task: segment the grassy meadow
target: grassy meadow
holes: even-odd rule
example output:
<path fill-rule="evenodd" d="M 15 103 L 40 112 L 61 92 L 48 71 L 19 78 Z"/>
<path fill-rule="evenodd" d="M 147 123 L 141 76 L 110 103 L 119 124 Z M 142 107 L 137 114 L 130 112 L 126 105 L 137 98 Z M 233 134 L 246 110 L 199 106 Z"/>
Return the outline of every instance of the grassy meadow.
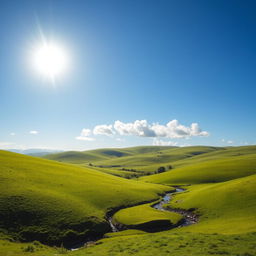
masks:
<path fill-rule="evenodd" d="M 0 231 L 0 256 L 29 255 L 42 256 L 67 254 L 76 256 L 95 255 L 105 256 L 134 255 L 144 256 L 149 255 L 202 256 L 215 255 L 256 256 L 256 146 L 222 148 L 214 147 L 140 147 L 121 149 L 106 149 L 83 152 L 67 152 L 45 156 L 50 160 L 0 151 L 0 180 L 2 185 L 0 189 Z M 170 202 L 164 205 L 165 211 L 153 209 L 150 202 L 157 201 L 164 192 L 172 190 L 177 184 L 187 190 L 174 194 Z M 184 217 L 169 210 L 174 208 L 195 212 L 199 217 L 198 223 L 189 226 L 173 228 Z M 87 237 L 102 236 L 106 237 L 75 251 L 69 251 L 60 246 L 75 241 L 81 242 Z M 105 217 L 106 213 L 113 209 L 117 209 L 112 220 L 128 230 L 112 233 Z M 161 166 L 173 166 L 162 173 L 154 174 L 155 170 Z M 154 225 L 170 227 L 169 230 L 159 232 L 154 229 Z M 32 242 L 37 239 L 43 243 Z"/>

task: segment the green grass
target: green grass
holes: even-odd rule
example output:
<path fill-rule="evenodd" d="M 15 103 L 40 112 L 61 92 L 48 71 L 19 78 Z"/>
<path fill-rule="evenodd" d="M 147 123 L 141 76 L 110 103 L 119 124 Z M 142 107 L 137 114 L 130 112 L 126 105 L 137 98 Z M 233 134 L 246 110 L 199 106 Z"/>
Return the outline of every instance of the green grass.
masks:
<path fill-rule="evenodd" d="M 127 229 L 129 230 L 125 230 L 117 232 L 106 233 L 104 236 L 104 238 L 110 238 L 122 236 L 127 236 L 147 234 L 148 233 L 141 230 L 131 229 Z"/>
<path fill-rule="evenodd" d="M 172 162 L 182 159 L 190 158 L 194 156 L 203 154 L 217 150 L 219 150 L 222 148 L 211 147 L 197 146 L 195 147 L 185 147 L 181 148 L 177 147 L 173 147 L 169 148 L 167 147 L 153 151 L 140 154 L 136 154 L 129 156 L 119 158 L 115 158 L 103 161 L 100 161 L 97 163 L 111 166 L 112 165 L 118 165 L 126 167 L 136 167 L 140 170 L 143 170 L 143 167 L 148 167 L 152 165 L 157 165 L 158 167 L 161 165 L 165 165 Z"/>
<path fill-rule="evenodd" d="M 139 154 L 144 154 L 167 149 L 171 147 L 159 146 L 141 146 L 139 147 L 135 147 L 119 149 L 118 148 L 108 149 L 109 148 L 103 149 L 99 149 L 80 152 L 81 151 L 71 151 L 59 153 L 50 154 L 42 157 L 44 158 L 57 161 L 73 163 L 77 164 L 86 163 L 95 163 L 101 161 L 105 161 L 109 159 L 122 158 L 122 157 L 133 156 Z"/>
<path fill-rule="evenodd" d="M 115 168 L 107 168 L 101 167 L 89 166 L 86 164 L 81 164 L 78 166 L 84 167 L 88 169 L 96 170 L 101 172 L 113 175 L 120 177 L 126 178 L 128 179 L 137 177 L 144 174 L 135 172 L 129 171 L 120 170 Z"/>
<path fill-rule="evenodd" d="M 256 244 L 256 233 L 251 233 L 235 235 L 189 233 L 171 233 L 168 231 L 151 234 L 130 234 L 130 231 L 122 231 L 128 233 L 127 235 L 116 236 L 98 241 L 96 244 L 80 250 L 71 252 L 58 248 L 50 248 L 39 244 L 13 243 L 4 240 L 0 240 L 0 255 L 3 256 L 59 256 L 63 255 L 78 256 L 128 256 L 132 255 L 141 256 L 156 256 L 154 255 L 169 256 L 171 255 L 176 256 L 227 256 L 255 256 Z M 29 246 L 33 246 L 34 250 L 33 252 L 26 252 L 26 250 Z"/>
<path fill-rule="evenodd" d="M 18 226 L 22 231 L 27 227 L 37 228 L 37 232 L 42 233 L 48 230 L 47 234 L 63 239 L 65 232 L 72 229 L 79 239 L 80 228 L 91 223 L 89 230 L 104 229 L 104 215 L 108 209 L 122 206 L 126 206 L 157 198 L 159 193 L 171 189 L 154 183 L 171 185 L 186 184 L 193 184 L 186 187 L 187 191 L 174 195 L 170 203 L 166 207 L 176 207 L 186 209 L 194 209 L 200 215 L 198 223 L 187 227 L 178 228 L 163 232 L 149 233 L 135 229 L 106 234 L 106 238 L 100 240 L 94 245 L 67 254 L 73 256 L 124 256 L 133 255 L 144 256 L 148 255 L 201 256 L 218 255 L 247 256 L 256 256 L 256 204 L 255 200 L 256 188 L 256 146 L 247 147 L 231 147 L 225 148 L 203 147 L 171 148 L 142 147 L 122 149 L 115 149 L 111 152 L 105 149 L 94 152 L 95 164 L 104 165 L 119 165 L 131 168 L 135 168 L 142 172 L 152 171 L 159 166 L 171 165 L 175 168 L 165 173 L 142 177 L 138 181 L 119 178 L 112 175 L 128 177 L 131 173 L 114 168 L 82 167 L 90 163 L 83 160 L 72 165 L 39 159 L 6 152 L 0 152 L 0 182 L 5 185 L 0 187 L 0 219 L 1 227 L 7 223 L 7 215 L 12 217 L 10 224 L 3 229 L 0 238 L 0 255 L 7 256 L 19 255 L 50 256 L 65 254 L 65 250 L 26 244 L 9 242 L 8 237 L 19 238 L 21 234 L 17 230 L 17 221 L 24 212 L 38 221 L 34 223 L 23 223 Z M 169 212 L 162 212 L 151 208 L 149 203 L 117 211 L 113 219 L 129 227 L 143 229 L 145 225 L 154 223 L 158 220 L 170 221 L 174 223 L 181 217 Z M 35 252 L 25 252 L 29 246 L 34 246 Z M 7 239 L 2 235 L 8 231 Z M 65 223 L 65 229 L 59 223 Z"/>
<path fill-rule="evenodd" d="M 200 215 L 200 222 L 194 225 L 184 228 L 182 230 L 193 232 L 213 233 L 216 232 L 226 234 L 234 234 L 250 232 L 256 232 L 256 203 L 255 199 L 256 191 L 256 175 L 249 176 L 215 184 L 205 184 L 195 185 L 188 187 L 188 191 L 184 193 L 176 194 L 174 198 L 168 205 L 172 207 L 186 209 L 195 208 L 197 213 Z"/>
<path fill-rule="evenodd" d="M 101 149 L 78 152 L 73 151 L 47 155 L 43 158 L 64 162 L 76 164 L 89 168 L 93 167 L 100 171 L 114 175 L 127 178 L 132 178 L 153 173 L 161 166 L 167 166 L 176 161 L 193 158 L 193 157 L 217 151 L 221 151 L 225 148 L 200 146 L 179 148 L 180 147 L 154 146 L 141 146 L 139 147 L 135 147 L 119 149 Z M 136 173 L 123 172 L 122 168 L 131 169 L 136 169 Z"/>
<path fill-rule="evenodd" d="M 114 221 L 123 225 L 129 228 L 148 230 L 158 228 L 158 230 L 161 228 L 169 228 L 175 225 L 180 222 L 184 218 L 179 214 L 175 213 L 166 211 L 157 210 L 151 207 L 152 203 L 146 204 L 123 209 L 117 212 L 113 217 Z"/>
<path fill-rule="evenodd" d="M 82 165 L 80 166 L 91 168 L 88 163 L 92 163 L 97 170 L 117 176 L 128 178 L 138 177 L 144 175 L 152 174 L 161 166 L 167 167 L 171 165 L 175 170 L 186 166 L 190 168 L 192 164 L 195 169 L 199 163 L 203 164 L 199 168 L 205 168 L 208 162 L 216 160 L 218 161 L 228 159 L 231 161 L 239 157 L 249 157 L 250 155 L 255 158 L 256 152 L 256 146 L 230 147 L 209 147 L 205 146 L 179 147 L 169 147 L 145 146 L 143 147 L 138 147 L 119 149 L 103 149 L 80 152 L 66 152 L 57 154 L 53 154 L 46 156 L 47 158 L 59 161 L 67 162 Z M 134 169 L 138 172 L 133 173 L 122 170 L 123 168 L 130 169 Z"/>
<path fill-rule="evenodd" d="M 246 176 L 251 175 L 256 173 L 256 153 L 252 154 L 244 155 L 225 157 L 220 157 L 217 159 L 206 161 L 198 161 L 193 164 L 182 166 L 167 172 L 150 176 L 146 176 L 141 178 L 141 180 L 154 183 L 169 184 L 194 184 L 207 183 L 220 182 Z"/>
<path fill-rule="evenodd" d="M 166 256 L 223 256 L 255 256 L 256 242 L 256 233 L 251 233 L 239 235 L 208 234 L 192 233 L 171 233 L 168 231 L 144 235 L 135 235 L 103 239 L 93 246 L 73 252 L 71 255 L 76 256 L 83 256 L 87 255 L 96 256 L 128 256 L 132 255 L 141 256 L 153 256 L 157 255 Z"/>
<path fill-rule="evenodd" d="M 99 235 L 109 231 L 109 226 L 104 218 L 107 211 L 114 208 L 129 206 L 143 201 L 147 201 L 157 199 L 159 194 L 169 189 L 168 187 L 143 183 L 135 181 L 123 179 L 96 171 L 76 166 L 8 152 L 0 151 L 0 178 L 1 182 L 0 191 L 0 225 L 3 231 L 18 239 L 26 241 L 33 240 L 39 240 L 49 244 L 59 244 L 63 242 L 67 244 L 75 240 L 84 239 L 83 237 Z"/>

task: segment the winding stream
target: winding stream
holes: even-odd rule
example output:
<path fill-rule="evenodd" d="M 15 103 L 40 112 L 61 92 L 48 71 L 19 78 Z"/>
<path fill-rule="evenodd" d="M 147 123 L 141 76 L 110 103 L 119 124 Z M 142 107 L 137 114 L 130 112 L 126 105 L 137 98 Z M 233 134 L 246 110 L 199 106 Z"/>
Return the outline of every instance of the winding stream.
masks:
<path fill-rule="evenodd" d="M 169 208 L 164 208 L 163 205 L 169 203 L 172 198 L 172 194 L 177 193 L 183 192 L 186 190 L 181 188 L 176 188 L 175 192 L 169 193 L 166 194 L 159 203 L 153 204 L 152 207 L 158 210 L 165 211 L 169 211 L 181 214 L 184 217 L 183 222 L 177 227 L 181 227 L 191 225 L 197 223 L 198 219 L 198 218 L 195 214 L 190 211 L 184 210 L 185 209 Z"/>
<path fill-rule="evenodd" d="M 163 205 L 167 204 L 172 199 L 172 195 L 176 193 L 184 192 L 186 190 L 184 189 L 176 187 L 174 192 L 172 192 L 165 194 L 162 198 L 160 202 L 151 205 L 152 208 L 162 211 L 169 211 L 181 214 L 184 218 L 182 222 L 177 228 L 190 225 L 197 223 L 198 219 L 198 218 L 195 214 L 190 211 L 174 208 L 164 208 Z M 120 228 L 119 225 L 114 224 L 113 219 L 113 217 L 114 213 L 110 216 L 106 218 L 111 228 L 112 232 L 117 232 L 121 231 L 125 229 L 124 227 Z M 76 250 L 84 246 L 84 245 L 93 243 L 97 240 L 93 241 L 89 241 L 85 243 L 78 244 L 72 248 L 69 249 L 72 250 Z"/>

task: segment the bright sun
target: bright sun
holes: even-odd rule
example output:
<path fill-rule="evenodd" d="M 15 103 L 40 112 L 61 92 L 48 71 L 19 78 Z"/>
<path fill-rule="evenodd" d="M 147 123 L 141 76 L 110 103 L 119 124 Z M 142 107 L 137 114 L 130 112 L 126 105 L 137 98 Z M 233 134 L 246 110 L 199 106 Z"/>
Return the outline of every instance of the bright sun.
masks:
<path fill-rule="evenodd" d="M 51 42 L 44 42 L 44 43 L 40 45 L 36 48 L 34 49 L 33 58 L 33 65 L 36 70 L 43 76 L 49 79 L 54 82 L 57 76 L 61 75 L 67 71 L 68 63 L 68 57 L 66 51 L 61 46 Z"/>

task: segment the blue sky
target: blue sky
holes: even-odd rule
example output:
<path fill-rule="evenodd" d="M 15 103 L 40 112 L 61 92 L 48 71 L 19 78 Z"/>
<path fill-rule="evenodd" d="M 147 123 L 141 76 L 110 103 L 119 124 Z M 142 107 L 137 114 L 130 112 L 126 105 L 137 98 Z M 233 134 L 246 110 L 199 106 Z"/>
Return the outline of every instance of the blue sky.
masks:
<path fill-rule="evenodd" d="M 256 91 L 256 34 L 255 1 L 219 1 L 215 0 L 203 1 L 165 1 L 133 0 L 99 1 L 95 0 L 71 1 L 0 1 L 0 109 L 0 148 L 34 148 L 75 149 L 79 150 L 102 147 L 122 147 L 138 145 L 166 144 L 173 145 L 235 145 L 256 144 L 256 121 L 255 117 L 256 103 L 255 99 Z M 40 29 L 46 39 L 54 40 L 65 47 L 70 59 L 68 71 L 57 78 L 54 85 L 47 79 L 36 73 L 31 66 L 31 52 L 41 40 Z"/>

